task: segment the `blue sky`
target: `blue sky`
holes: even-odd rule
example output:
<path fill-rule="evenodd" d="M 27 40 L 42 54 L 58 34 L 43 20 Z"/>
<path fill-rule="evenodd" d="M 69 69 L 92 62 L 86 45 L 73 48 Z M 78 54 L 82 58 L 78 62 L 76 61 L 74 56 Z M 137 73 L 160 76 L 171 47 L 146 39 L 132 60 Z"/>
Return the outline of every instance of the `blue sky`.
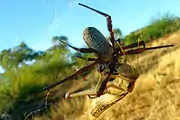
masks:
<path fill-rule="evenodd" d="M 26 43 L 31 47 L 38 50 L 45 50 L 51 46 L 51 38 L 56 35 L 64 35 L 68 37 L 71 44 L 78 47 L 81 47 L 86 44 L 83 41 L 82 34 L 84 29 L 89 26 L 98 28 L 106 37 L 108 34 L 106 23 L 106 19 L 100 15 L 78 5 L 77 3 L 80 2 L 92 7 L 98 9 L 111 15 L 113 24 L 113 28 L 120 28 L 125 36 L 132 31 L 147 25 L 151 22 L 152 19 L 160 16 L 168 12 L 177 16 L 180 16 L 180 0 L 0 0 L 0 50 L 6 49 L 18 45 L 22 40 Z"/>

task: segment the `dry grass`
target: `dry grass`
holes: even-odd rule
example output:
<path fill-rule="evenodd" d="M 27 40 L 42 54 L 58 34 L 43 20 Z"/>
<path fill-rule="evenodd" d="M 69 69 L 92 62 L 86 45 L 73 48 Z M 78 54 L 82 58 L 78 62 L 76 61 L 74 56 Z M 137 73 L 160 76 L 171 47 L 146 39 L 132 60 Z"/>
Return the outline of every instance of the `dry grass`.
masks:
<path fill-rule="evenodd" d="M 180 30 L 172 35 L 155 42 L 148 45 L 152 46 L 164 44 L 172 44 L 170 43 L 176 44 L 176 47 L 162 50 L 158 50 L 150 52 L 145 53 L 141 55 L 139 60 L 140 66 L 134 65 L 141 71 L 141 75 L 137 80 L 135 89 L 133 92 L 113 106 L 101 115 L 97 120 L 180 120 L 180 88 L 179 90 L 180 82 Z M 58 105 L 52 107 L 51 112 L 48 116 L 40 117 L 35 117 L 34 120 L 95 120 L 89 114 L 88 109 L 90 108 L 91 100 L 86 97 L 80 98 L 73 99 L 69 101 L 61 100 Z"/>

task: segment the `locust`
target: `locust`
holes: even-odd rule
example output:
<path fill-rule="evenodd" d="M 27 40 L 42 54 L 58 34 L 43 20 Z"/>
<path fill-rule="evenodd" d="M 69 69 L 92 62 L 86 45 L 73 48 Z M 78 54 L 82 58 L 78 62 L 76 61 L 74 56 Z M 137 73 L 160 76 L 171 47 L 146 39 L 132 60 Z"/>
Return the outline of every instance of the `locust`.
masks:
<path fill-rule="evenodd" d="M 126 57 L 123 61 L 121 58 L 123 56 L 138 54 L 142 53 L 147 50 L 151 50 L 169 47 L 173 47 L 175 45 L 167 45 L 152 47 L 147 48 L 144 41 L 139 41 L 129 45 L 123 46 L 121 44 L 120 39 L 115 40 L 112 24 L 111 16 L 107 14 L 83 4 L 79 3 L 80 6 L 84 7 L 93 11 L 105 17 L 107 21 L 107 28 L 109 32 L 110 36 L 110 41 L 108 41 L 104 35 L 95 27 L 88 27 L 84 30 L 83 34 L 83 38 L 88 48 L 78 48 L 71 45 L 61 40 L 59 41 L 80 53 L 94 53 L 96 56 L 96 58 L 82 58 L 85 60 L 92 62 L 86 66 L 80 69 L 73 74 L 66 78 L 42 89 L 41 88 L 41 92 L 52 89 L 54 87 L 66 81 L 72 80 L 78 76 L 84 73 L 88 70 L 92 70 L 93 68 L 97 67 L 97 71 L 99 72 L 102 77 L 98 81 L 95 88 L 87 89 L 82 91 L 69 93 L 71 92 L 65 93 L 65 99 L 70 99 L 75 97 L 84 96 L 88 96 L 92 99 L 96 99 L 97 100 L 93 103 L 96 104 L 91 111 L 91 115 L 97 118 L 108 108 L 126 96 L 127 94 L 132 92 L 134 88 L 136 80 L 140 76 L 139 72 L 128 63 Z"/>

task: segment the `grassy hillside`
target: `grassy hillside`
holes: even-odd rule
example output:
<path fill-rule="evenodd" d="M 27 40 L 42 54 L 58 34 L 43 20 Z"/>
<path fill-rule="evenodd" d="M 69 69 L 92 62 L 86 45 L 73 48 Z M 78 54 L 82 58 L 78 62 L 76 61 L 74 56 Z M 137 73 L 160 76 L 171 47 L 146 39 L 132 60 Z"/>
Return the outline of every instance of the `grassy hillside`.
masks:
<path fill-rule="evenodd" d="M 125 44 L 130 44 L 136 42 L 137 42 L 138 39 L 140 39 L 146 42 L 153 42 L 151 41 L 156 40 L 164 36 L 165 35 L 166 35 L 170 34 L 179 29 L 180 29 L 180 19 L 179 17 L 175 17 L 169 14 L 165 14 L 162 18 L 159 18 L 152 21 L 149 25 L 144 27 L 144 28 L 139 29 L 130 33 L 129 35 L 125 36 L 124 40 Z"/>

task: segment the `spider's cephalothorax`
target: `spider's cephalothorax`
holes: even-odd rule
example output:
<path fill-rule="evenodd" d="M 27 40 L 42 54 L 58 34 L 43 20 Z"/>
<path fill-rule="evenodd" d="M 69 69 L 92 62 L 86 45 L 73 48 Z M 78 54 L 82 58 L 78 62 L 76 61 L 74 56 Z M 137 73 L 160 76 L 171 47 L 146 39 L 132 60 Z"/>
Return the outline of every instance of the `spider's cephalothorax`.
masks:
<path fill-rule="evenodd" d="M 121 46 L 121 44 L 119 40 L 115 40 L 112 28 L 112 23 L 111 18 L 108 14 L 104 13 L 92 8 L 80 3 L 78 4 L 98 13 L 103 16 L 106 17 L 107 21 L 107 27 L 110 34 L 110 44 L 108 41 L 100 31 L 93 27 L 88 27 L 84 30 L 83 34 L 83 38 L 88 47 L 89 48 L 77 48 L 60 40 L 63 43 L 75 50 L 82 53 L 95 53 L 97 56 L 97 58 L 84 58 L 80 56 L 79 57 L 85 60 L 89 61 L 93 61 L 92 63 L 82 68 L 73 74 L 66 78 L 54 84 L 44 88 L 40 91 L 43 91 L 48 90 L 68 80 L 72 80 L 73 79 L 79 75 L 82 74 L 88 70 L 92 70 L 94 67 L 98 66 L 98 72 L 103 75 L 102 79 L 99 79 L 98 83 L 94 89 L 90 89 L 78 92 L 79 93 L 66 93 L 64 98 L 69 99 L 74 97 L 83 96 L 88 96 L 91 98 L 97 98 L 101 96 L 102 95 L 108 94 L 115 95 L 112 99 L 108 99 L 111 101 L 107 101 L 103 103 L 107 103 L 105 107 L 104 104 L 99 105 L 102 107 L 98 107 L 93 110 L 92 115 L 98 117 L 101 113 L 103 108 L 105 109 L 124 97 L 130 92 L 134 89 L 134 84 L 139 75 L 139 74 L 131 65 L 127 64 L 126 60 L 119 61 L 119 58 L 126 55 L 139 54 L 147 50 L 149 50 L 173 46 L 174 45 L 169 45 L 161 46 L 146 48 L 145 45 L 144 41 L 137 42 L 126 46 Z M 121 80 L 127 81 L 127 85 L 124 87 L 121 86 Z M 124 92 L 119 92 L 122 91 Z"/>

